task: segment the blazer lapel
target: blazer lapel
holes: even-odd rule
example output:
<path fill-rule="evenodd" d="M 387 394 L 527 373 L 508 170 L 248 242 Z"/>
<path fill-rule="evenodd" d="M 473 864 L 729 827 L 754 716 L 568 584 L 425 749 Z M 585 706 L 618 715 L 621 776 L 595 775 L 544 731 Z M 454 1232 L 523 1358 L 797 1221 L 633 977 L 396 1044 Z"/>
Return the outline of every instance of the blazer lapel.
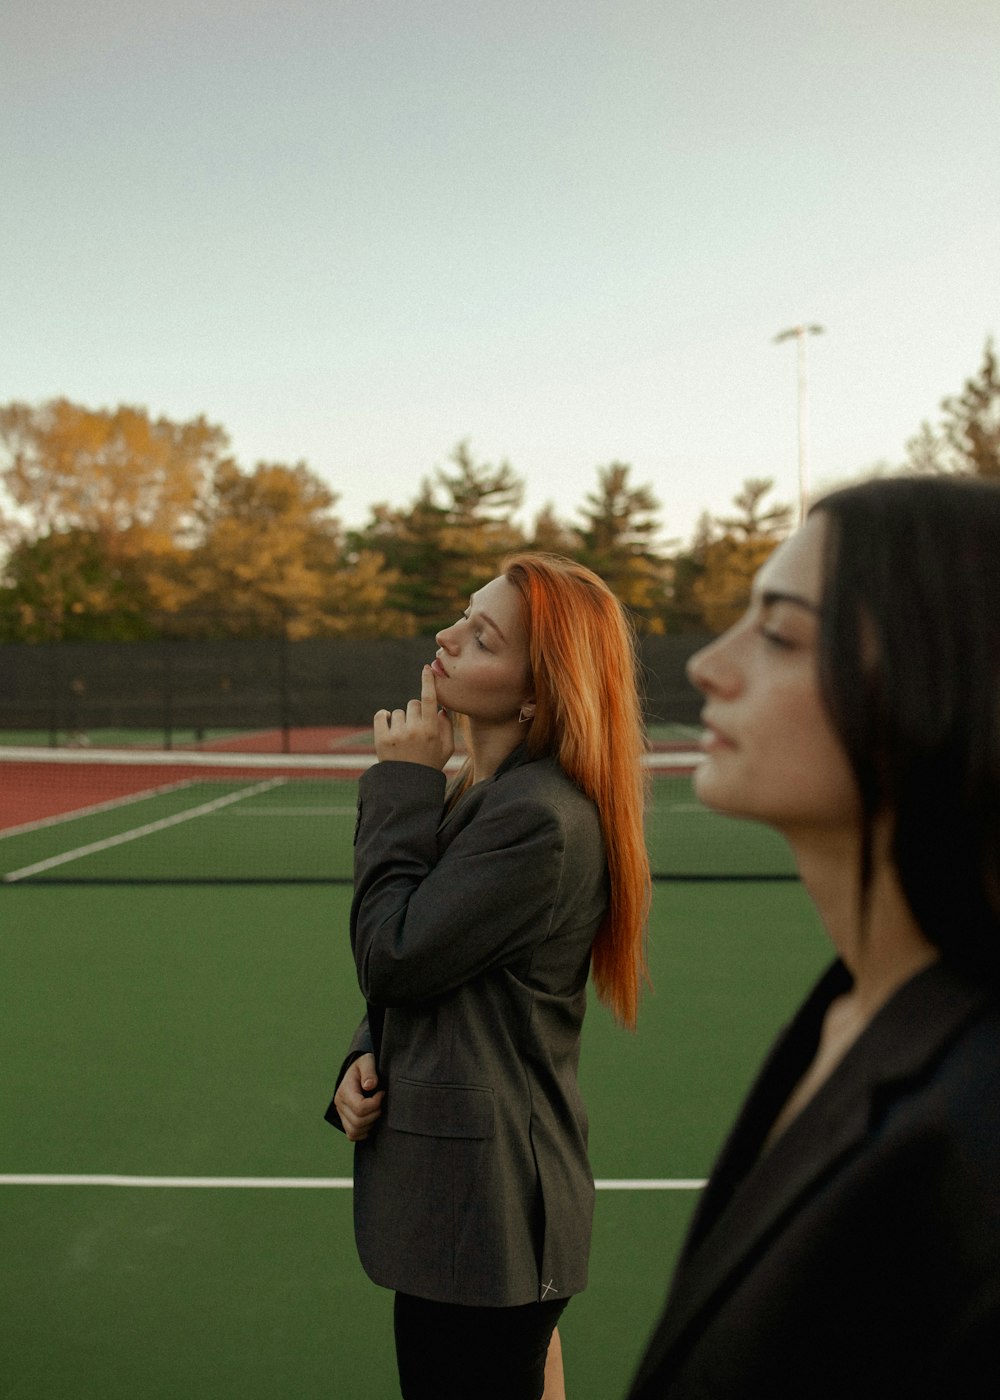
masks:
<path fill-rule="evenodd" d="M 829 971 L 776 1046 L 750 1096 L 715 1170 L 696 1218 L 647 1362 L 665 1357 L 749 1256 L 781 1231 L 783 1222 L 857 1147 L 903 1083 L 926 1070 L 969 1019 L 987 1003 L 989 997 L 937 963 L 910 980 L 882 1008 L 820 1090 L 769 1149 L 760 1156 L 762 1140 L 796 1077 L 788 1072 L 795 1057 L 801 1075 L 809 1061 L 793 1054 L 816 1036 L 823 1009 L 844 985 L 845 973 L 839 964 Z"/>

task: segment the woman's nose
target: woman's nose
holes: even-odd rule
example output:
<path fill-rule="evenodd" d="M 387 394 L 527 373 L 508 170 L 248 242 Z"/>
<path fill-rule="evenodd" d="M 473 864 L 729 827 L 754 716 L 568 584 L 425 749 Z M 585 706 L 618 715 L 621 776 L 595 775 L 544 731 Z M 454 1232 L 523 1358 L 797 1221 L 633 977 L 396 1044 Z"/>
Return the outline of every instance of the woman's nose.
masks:
<path fill-rule="evenodd" d="M 454 645 L 454 635 L 455 627 L 453 625 L 443 629 L 436 634 L 435 640 L 438 646 L 447 651 L 452 650 Z"/>
<path fill-rule="evenodd" d="M 687 676 L 692 685 L 704 694 L 730 694 L 739 687 L 739 676 L 728 644 L 731 635 L 727 632 L 693 654 L 686 663 Z"/>
<path fill-rule="evenodd" d="M 685 668 L 688 680 L 695 688 L 704 693 L 706 687 L 703 677 L 703 660 L 710 647 L 704 647 L 688 658 Z"/>

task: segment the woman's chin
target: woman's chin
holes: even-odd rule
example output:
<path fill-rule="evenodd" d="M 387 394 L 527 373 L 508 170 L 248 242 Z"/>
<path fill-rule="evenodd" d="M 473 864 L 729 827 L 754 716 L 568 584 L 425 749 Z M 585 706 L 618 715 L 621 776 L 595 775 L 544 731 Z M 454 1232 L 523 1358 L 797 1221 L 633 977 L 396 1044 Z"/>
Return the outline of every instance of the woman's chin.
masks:
<path fill-rule="evenodd" d="M 717 771 L 710 757 L 706 758 L 695 771 L 692 781 L 693 793 L 702 804 L 714 810 L 727 811 L 731 809 L 727 798 L 727 789 L 732 788 Z"/>

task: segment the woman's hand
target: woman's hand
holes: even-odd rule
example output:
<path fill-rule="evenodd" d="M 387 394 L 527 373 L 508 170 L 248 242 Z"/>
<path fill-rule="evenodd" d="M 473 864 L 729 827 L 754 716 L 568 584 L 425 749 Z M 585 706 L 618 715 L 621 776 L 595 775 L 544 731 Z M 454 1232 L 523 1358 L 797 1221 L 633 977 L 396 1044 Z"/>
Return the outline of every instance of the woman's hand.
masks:
<path fill-rule="evenodd" d="M 418 763 L 442 770 L 454 751 L 454 737 L 451 719 L 445 710 L 438 707 L 434 675 L 430 666 L 426 664 L 422 670 L 420 699 L 409 700 L 406 710 L 379 710 L 374 717 L 374 741 L 377 759 Z"/>
<path fill-rule="evenodd" d="M 334 1101 L 347 1137 L 352 1142 L 361 1141 L 368 1137 L 381 1114 L 384 1091 L 372 1092 L 377 1089 L 378 1081 L 375 1058 L 371 1052 L 360 1056 L 350 1064 L 335 1094 Z"/>

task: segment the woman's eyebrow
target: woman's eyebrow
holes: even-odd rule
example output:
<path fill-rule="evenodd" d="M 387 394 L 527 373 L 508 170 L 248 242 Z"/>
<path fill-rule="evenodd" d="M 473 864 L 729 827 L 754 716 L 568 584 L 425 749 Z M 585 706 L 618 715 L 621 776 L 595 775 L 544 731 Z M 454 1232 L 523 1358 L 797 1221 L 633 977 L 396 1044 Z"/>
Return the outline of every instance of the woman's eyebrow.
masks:
<path fill-rule="evenodd" d="M 492 618 L 488 615 L 480 611 L 478 615 L 479 620 L 491 627 L 495 631 L 502 641 L 506 642 L 506 638 L 501 630 Z M 474 594 L 470 599 L 470 611 L 474 604 Z"/>
<path fill-rule="evenodd" d="M 797 594 L 778 590 L 765 590 L 760 595 L 761 607 L 768 608 L 784 602 L 799 607 L 817 616 L 820 610 L 818 605 L 805 597 Z"/>

